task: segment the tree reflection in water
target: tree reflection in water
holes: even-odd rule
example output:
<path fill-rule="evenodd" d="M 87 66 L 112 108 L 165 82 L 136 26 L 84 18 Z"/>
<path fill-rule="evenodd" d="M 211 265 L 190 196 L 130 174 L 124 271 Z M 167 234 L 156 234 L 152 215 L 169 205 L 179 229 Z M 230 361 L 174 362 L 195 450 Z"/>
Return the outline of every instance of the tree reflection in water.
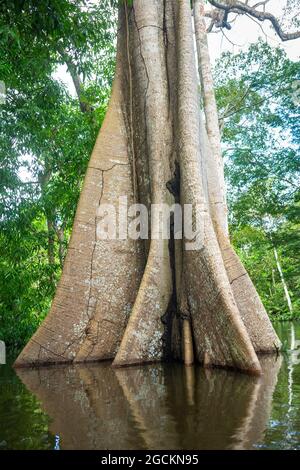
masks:
<path fill-rule="evenodd" d="M 45 367 L 38 369 L 19 369 L 17 373 L 30 392 L 37 396 L 41 403 L 42 408 L 51 418 L 50 431 L 60 438 L 60 447 L 66 449 L 249 449 L 263 440 L 266 427 L 270 416 L 272 399 L 282 361 L 280 356 L 266 356 L 261 358 L 264 373 L 262 377 L 256 377 L 234 372 L 215 369 L 210 370 L 195 366 L 186 368 L 178 364 L 160 364 L 120 369 L 112 369 L 109 363 L 84 365 Z"/>

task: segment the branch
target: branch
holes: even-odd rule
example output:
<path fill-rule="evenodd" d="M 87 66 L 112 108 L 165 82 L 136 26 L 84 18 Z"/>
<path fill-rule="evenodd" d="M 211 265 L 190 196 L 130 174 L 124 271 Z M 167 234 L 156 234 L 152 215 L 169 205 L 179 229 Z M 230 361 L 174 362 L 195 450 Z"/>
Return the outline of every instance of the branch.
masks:
<path fill-rule="evenodd" d="M 223 11 L 228 14 L 231 12 L 237 12 L 241 14 L 247 14 L 252 17 L 262 22 L 266 20 L 271 22 L 277 34 L 281 39 L 283 41 L 292 40 L 300 38 L 300 30 L 292 33 L 287 33 L 283 31 L 277 19 L 273 14 L 263 11 L 256 10 L 254 7 L 250 7 L 247 3 L 243 3 L 237 0 L 231 0 L 230 4 L 226 4 L 222 3 L 218 0 L 208 0 L 211 5 Z M 267 2 L 260 2 L 255 6 L 259 6 Z"/>
<path fill-rule="evenodd" d="M 211 21 L 208 27 L 207 28 L 206 32 L 209 33 L 212 31 L 214 24 L 214 20 L 211 20 Z"/>

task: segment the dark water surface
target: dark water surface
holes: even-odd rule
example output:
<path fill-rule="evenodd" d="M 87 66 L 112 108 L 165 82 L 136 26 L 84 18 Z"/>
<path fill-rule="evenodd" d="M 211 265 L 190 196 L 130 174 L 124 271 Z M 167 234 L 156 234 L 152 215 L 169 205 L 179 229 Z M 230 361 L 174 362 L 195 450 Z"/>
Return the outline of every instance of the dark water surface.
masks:
<path fill-rule="evenodd" d="M 300 349 L 296 350 L 300 335 L 300 324 L 282 323 L 276 328 L 284 344 L 285 353 L 278 357 L 266 357 L 262 359 L 264 374 L 261 378 L 252 377 L 238 373 L 220 370 L 205 370 L 198 366 L 186 368 L 178 364 L 163 364 L 113 370 L 108 363 L 102 364 L 67 366 L 55 366 L 37 369 L 23 369 L 16 372 L 8 365 L 0 365 L 0 449 L 136 449 L 300 449 Z"/>

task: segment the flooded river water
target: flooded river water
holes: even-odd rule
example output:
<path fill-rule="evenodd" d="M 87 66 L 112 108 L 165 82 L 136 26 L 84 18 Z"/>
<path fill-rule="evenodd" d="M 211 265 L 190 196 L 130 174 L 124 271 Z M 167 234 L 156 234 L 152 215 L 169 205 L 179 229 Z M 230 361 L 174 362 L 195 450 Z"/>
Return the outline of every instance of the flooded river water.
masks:
<path fill-rule="evenodd" d="M 296 348 L 300 340 L 300 323 L 279 323 L 276 328 L 284 344 L 284 352 L 279 356 L 261 358 L 265 375 L 259 378 L 224 370 L 205 370 L 199 366 L 186 368 L 179 364 L 160 364 L 113 370 L 109 363 L 69 366 L 55 366 L 14 371 L 10 364 L 0 366 L 0 449 L 195 449 L 300 449 L 300 350 Z"/>

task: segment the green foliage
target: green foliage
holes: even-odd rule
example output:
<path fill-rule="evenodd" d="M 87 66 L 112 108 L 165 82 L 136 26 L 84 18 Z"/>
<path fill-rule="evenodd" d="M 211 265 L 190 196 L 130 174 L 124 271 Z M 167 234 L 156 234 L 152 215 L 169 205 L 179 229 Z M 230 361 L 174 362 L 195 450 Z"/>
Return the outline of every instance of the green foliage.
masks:
<path fill-rule="evenodd" d="M 18 348 L 28 340 L 48 311 L 60 273 L 79 195 L 88 160 L 105 113 L 113 76 L 115 44 L 115 11 L 108 0 L 102 1 L 100 5 L 83 1 L 53 0 L 0 1 L 0 80 L 5 82 L 7 93 L 5 104 L 0 104 L 0 298 L 0 337 L 10 345 Z M 61 82 L 55 78 L 57 68 L 63 66 L 74 77 L 80 81 L 80 89 L 76 96 Z"/>
<path fill-rule="evenodd" d="M 54 448 L 55 442 L 55 437 L 48 431 L 51 423 L 50 419 L 43 411 L 40 403 L 35 396 L 28 391 L 21 381 L 13 371 L 10 361 L 7 365 L 1 365 L 0 390 L 0 407 L 1 417 L 0 426 L 1 444 L 2 442 L 1 450 L 18 449 L 22 450 L 32 449 L 49 450 Z"/>
<path fill-rule="evenodd" d="M 217 97 L 221 116 L 223 116 L 223 139 L 229 206 L 232 239 L 254 282 L 271 317 L 275 319 L 287 319 L 291 318 L 274 255 L 274 246 L 277 250 L 282 270 L 293 304 L 293 316 L 300 316 L 300 271 L 299 267 L 300 237 L 300 198 L 299 183 L 300 179 L 299 128 L 299 103 L 295 96 L 295 89 L 294 85 L 300 77 L 299 63 L 290 61 L 281 48 L 273 49 L 265 43 L 260 42 L 239 55 L 223 54 L 216 67 Z"/>

